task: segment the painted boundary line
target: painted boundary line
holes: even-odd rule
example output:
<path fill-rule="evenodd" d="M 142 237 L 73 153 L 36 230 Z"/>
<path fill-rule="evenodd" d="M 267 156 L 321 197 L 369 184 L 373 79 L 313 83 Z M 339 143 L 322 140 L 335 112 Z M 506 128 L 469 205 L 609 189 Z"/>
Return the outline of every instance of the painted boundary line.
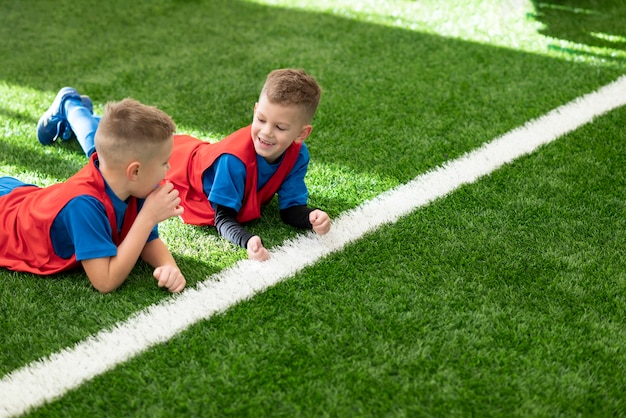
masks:
<path fill-rule="evenodd" d="M 325 237 L 308 233 L 285 243 L 272 251 L 270 260 L 262 263 L 244 260 L 159 304 L 150 306 L 109 330 L 102 331 L 75 345 L 9 373 L 0 380 L 0 417 L 19 415 L 63 395 L 68 391 L 132 358 L 150 347 L 168 340 L 200 320 L 206 319 L 292 276 L 302 269 L 385 224 L 392 223 L 420 207 L 486 175 L 519 157 L 527 154 L 591 121 L 596 117 L 626 104 L 626 75 L 594 92 L 581 97 L 517 128 L 467 154 L 342 214 L 334 222 L 331 230 Z"/>

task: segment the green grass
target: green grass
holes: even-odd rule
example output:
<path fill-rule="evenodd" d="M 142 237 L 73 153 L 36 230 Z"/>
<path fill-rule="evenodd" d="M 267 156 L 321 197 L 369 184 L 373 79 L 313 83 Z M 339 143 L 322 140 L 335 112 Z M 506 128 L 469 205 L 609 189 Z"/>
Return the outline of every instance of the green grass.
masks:
<path fill-rule="evenodd" d="M 32 413 L 43 416 L 618 416 L 626 413 L 624 368 L 625 220 L 626 112 L 621 108 L 475 183 L 370 234 L 249 301 L 239 304 Z M 319 79 L 325 93 L 308 144 L 313 158 L 308 178 L 312 203 L 335 216 L 626 73 L 626 8 L 618 1 L 514 2 L 507 12 L 497 2 L 457 0 L 446 9 L 438 2 L 320 2 L 304 7 L 287 2 L 163 1 L 144 2 L 46 2 L 0 3 L 0 75 L 0 173 L 43 185 L 64 180 L 86 162 L 75 142 L 42 148 L 35 139 L 35 124 L 60 87 L 70 85 L 91 96 L 98 111 L 106 101 L 130 96 L 169 111 L 182 131 L 213 141 L 250 122 L 253 106 L 264 78 L 271 69 L 288 66 L 304 68 Z M 83 272 L 50 278 L 0 271 L 0 375 L 69 346 L 171 295 L 157 288 L 147 267 L 140 264 L 120 290 L 105 296 L 92 290 Z M 208 229 L 187 226 L 174 219 L 161 225 L 161 232 L 192 286 L 247 256 Z M 281 224 L 274 201 L 260 220 L 248 226 L 273 248 L 299 233 Z"/>

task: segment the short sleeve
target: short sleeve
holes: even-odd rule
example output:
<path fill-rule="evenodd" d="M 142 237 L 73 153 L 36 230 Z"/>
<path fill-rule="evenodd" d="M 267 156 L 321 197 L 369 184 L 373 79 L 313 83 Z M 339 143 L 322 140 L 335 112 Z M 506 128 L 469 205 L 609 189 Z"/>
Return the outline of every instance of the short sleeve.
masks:
<path fill-rule="evenodd" d="M 303 143 L 298 157 L 294 166 L 281 185 L 277 193 L 278 197 L 279 209 L 284 209 L 295 206 L 306 205 L 308 201 L 308 190 L 305 181 L 305 177 L 307 172 L 310 159 L 310 155 L 304 143 Z"/>
<path fill-rule="evenodd" d="M 68 259 L 75 253 L 77 261 L 89 259 L 115 256 L 117 252 L 117 247 L 111 238 L 112 230 L 103 204 L 93 197 L 84 195 L 72 199 L 59 213 L 53 223 L 51 230 L 51 237 L 54 251 L 58 256 Z"/>
<path fill-rule="evenodd" d="M 244 197 L 246 176 L 246 168 L 243 162 L 235 156 L 228 154 L 223 154 L 207 169 L 203 175 L 203 187 L 204 191 L 212 205 L 221 205 L 233 209 L 237 212 L 241 209 Z"/>

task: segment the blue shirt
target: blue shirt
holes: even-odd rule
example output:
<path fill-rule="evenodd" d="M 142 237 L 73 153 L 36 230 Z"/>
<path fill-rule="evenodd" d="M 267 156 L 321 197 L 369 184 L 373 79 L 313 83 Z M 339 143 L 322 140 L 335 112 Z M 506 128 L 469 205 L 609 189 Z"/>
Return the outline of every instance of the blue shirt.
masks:
<path fill-rule="evenodd" d="M 52 225 L 50 234 L 54 251 L 58 256 L 66 259 L 75 254 L 78 261 L 96 258 L 111 257 L 117 255 L 117 247 L 112 240 L 112 230 L 103 204 L 94 197 L 86 195 L 82 195 L 71 199 L 63 209 L 59 212 Z M 127 204 L 116 196 L 105 181 L 106 193 L 111 199 L 113 204 L 119 233 L 122 227 Z M 0 197 L 17 187 L 29 185 L 11 177 L 0 177 Z M 148 238 L 148 242 L 158 237 L 158 225 L 155 225 Z M 144 199 L 138 199 L 138 209 L 143 205 Z"/>
<path fill-rule="evenodd" d="M 243 203 L 246 177 L 246 168 L 244 163 L 236 157 L 230 154 L 222 154 L 203 174 L 203 191 L 213 206 L 217 204 L 233 209 L 239 213 Z M 278 196 L 279 209 L 285 209 L 293 206 L 306 205 L 308 200 L 308 190 L 304 180 L 311 155 L 303 142 L 296 162 L 277 192 Z M 279 167 L 282 158 L 277 163 L 271 164 L 257 154 L 257 164 L 258 176 L 257 189 L 262 188 Z"/>
<path fill-rule="evenodd" d="M 75 254 L 77 261 L 96 258 L 111 257 L 117 255 L 117 247 L 111 238 L 112 230 L 103 204 L 92 196 L 82 195 L 72 199 L 59 213 L 53 223 L 50 233 L 54 250 L 57 255 L 63 258 L 68 258 Z M 121 230 L 126 210 L 128 205 L 117 197 L 106 183 L 105 191 L 112 201 L 119 234 Z M 147 241 L 148 242 L 158 237 L 158 225 L 154 226 Z M 138 203 L 139 210 L 143 204 L 144 200 L 139 198 Z"/>

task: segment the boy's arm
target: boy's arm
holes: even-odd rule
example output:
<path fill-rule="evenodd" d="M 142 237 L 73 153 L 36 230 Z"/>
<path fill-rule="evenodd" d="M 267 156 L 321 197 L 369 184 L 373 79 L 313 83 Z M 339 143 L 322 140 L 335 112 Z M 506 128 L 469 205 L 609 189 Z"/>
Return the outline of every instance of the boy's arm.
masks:
<path fill-rule="evenodd" d="M 321 235 L 326 234 L 330 229 L 330 217 L 322 210 L 315 208 L 311 208 L 306 205 L 299 205 L 280 210 L 280 215 L 283 222 L 294 227 L 305 229 L 311 229 Z"/>
<path fill-rule="evenodd" d="M 86 273 L 93 286 L 100 292 L 107 293 L 117 289 L 126 279 L 135 265 L 145 245 L 153 225 L 145 219 L 147 217 L 140 217 L 141 211 L 122 243 L 118 247 L 116 256 L 97 258 L 82 260 L 81 262 Z"/>
<path fill-rule="evenodd" d="M 306 205 L 296 205 L 280 210 L 281 220 L 285 223 L 291 226 L 302 229 L 312 229 L 312 225 L 309 219 L 309 214 L 316 208 L 311 208 Z"/>
<path fill-rule="evenodd" d="M 250 259 L 261 261 L 269 259 L 269 252 L 264 247 L 261 238 L 248 232 L 236 219 L 237 213 L 234 209 L 221 205 L 215 205 L 215 224 L 218 234 L 233 243 L 247 249 L 247 252 Z"/>
<path fill-rule="evenodd" d="M 311 208 L 307 206 L 308 192 L 305 181 L 306 174 L 310 157 L 308 150 L 303 143 L 298 158 L 295 165 L 283 182 L 278 192 L 280 213 L 281 218 L 284 223 L 297 228 L 306 229 L 311 229 L 322 236 L 330 230 L 330 217 L 323 211 L 316 208 Z"/>
<path fill-rule="evenodd" d="M 182 274 L 169 250 L 165 244 L 159 237 L 148 242 L 141 253 L 141 258 L 150 265 L 155 268 L 153 275 L 158 282 L 158 286 L 167 288 L 171 292 L 179 292 L 183 290 L 186 284 L 185 278 Z"/>
<path fill-rule="evenodd" d="M 215 211 L 215 224 L 218 234 L 233 243 L 247 249 L 248 258 L 259 261 L 263 261 L 269 258 L 269 253 L 264 247 L 260 237 L 249 233 L 237 220 L 237 211 L 241 206 L 244 196 L 246 173 L 246 168 L 242 161 L 230 154 L 223 154 L 215 161 L 213 165 L 203 173 L 203 189 Z"/>
<path fill-rule="evenodd" d="M 244 248 L 245 248 L 249 239 L 253 237 L 253 234 L 249 233 L 236 219 L 237 213 L 234 209 L 221 205 L 215 203 L 215 226 L 219 235 L 225 238 L 232 243 Z"/>
<path fill-rule="evenodd" d="M 127 235 L 117 249 L 116 256 L 87 259 L 81 261 L 87 275 L 93 286 L 99 291 L 105 293 L 111 292 L 121 285 L 127 278 L 143 251 L 151 231 L 156 224 L 168 218 L 182 214 L 183 209 L 179 207 L 180 199 L 177 192 L 169 182 L 153 191 L 146 199 Z"/>

